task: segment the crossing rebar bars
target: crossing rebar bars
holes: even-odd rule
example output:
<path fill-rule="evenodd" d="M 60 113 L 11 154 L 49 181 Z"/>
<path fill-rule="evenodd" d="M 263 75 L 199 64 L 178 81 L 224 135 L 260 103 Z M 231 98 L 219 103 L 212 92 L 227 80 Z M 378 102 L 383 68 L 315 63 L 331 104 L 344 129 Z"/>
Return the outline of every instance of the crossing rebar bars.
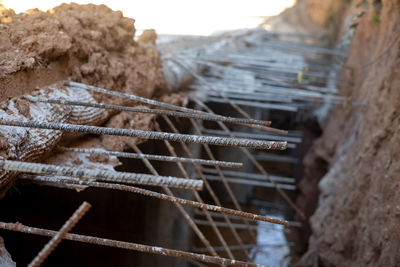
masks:
<path fill-rule="evenodd" d="M 206 209 L 210 211 L 221 213 L 229 214 L 234 216 L 246 218 L 252 220 L 261 221 L 288 226 L 289 226 L 289 222 L 283 220 L 275 219 L 263 216 L 250 213 L 222 207 L 214 205 L 206 204 L 201 203 L 176 197 L 174 197 L 159 193 L 145 189 L 127 185 L 106 183 L 91 181 L 87 181 L 76 179 L 67 178 L 61 177 L 51 178 L 43 176 L 23 176 L 28 180 L 48 182 L 58 184 L 56 183 L 65 184 L 72 184 L 97 187 L 132 192 L 160 199 L 178 203 L 184 205 L 202 209 Z"/>
<path fill-rule="evenodd" d="M 194 164 L 195 171 L 196 171 L 203 181 L 206 189 L 209 193 L 215 204 L 219 206 L 223 206 L 217 195 L 214 191 L 203 173 L 201 169 L 198 165 Z M 173 132 L 178 132 L 178 130 L 169 118 L 165 116 L 163 116 L 163 118 L 166 122 Z M 181 142 L 181 145 L 183 149 L 189 157 L 193 157 L 193 155 L 189 148 L 185 143 Z M 248 231 L 253 241 L 256 242 L 256 238 L 253 232 L 252 232 L 249 228 Z"/>
<path fill-rule="evenodd" d="M 233 236 L 236 240 L 240 246 L 242 246 L 245 256 L 250 259 L 249 256 L 247 249 L 244 247 L 244 243 L 234 227 L 233 227 L 231 222 L 227 215 L 226 214 L 222 214 L 223 217 L 227 224 L 228 224 Z M 203 209 L 203 213 L 204 213 L 208 221 L 214 225 L 211 227 L 215 228 L 216 226 L 211 215 L 210 214 L 212 213 L 207 210 Z M 186 179 L 190 178 L 188 173 L 182 164 L 178 162 L 177 164 L 182 174 Z M 171 144 L 168 141 L 164 140 L 164 142 L 171 155 L 176 156 L 176 154 L 175 150 Z M 193 191 L 193 193 L 196 199 L 201 203 L 205 203 L 199 194 L 195 191 Z M 156 130 L 161 131 L 160 127 L 156 124 Z M 216 203 L 218 205 L 219 205 L 217 201 Z M 225 244 L 224 247 L 226 246 Z"/>
<path fill-rule="evenodd" d="M 269 182 L 273 183 L 277 191 L 287 202 L 304 220 L 306 218 L 305 215 L 296 205 L 285 192 L 278 187 L 275 181 L 274 181 L 270 178 L 268 173 L 264 168 L 249 151 L 245 148 L 241 148 L 241 150 L 246 156 L 253 164 L 258 170 L 260 173 L 264 175 Z M 222 130 L 224 130 L 228 135 L 233 136 L 232 132 L 229 129 L 224 123 L 220 122 L 218 123 Z M 198 105 L 202 107 L 210 113 L 214 112 L 204 103 L 198 100 L 194 100 Z"/>
<path fill-rule="evenodd" d="M 64 224 L 61 228 L 44 247 L 32 261 L 27 267 L 36 267 L 40 266 L 44 261 L 58 245 L 64 237 L 78 222 L 91 207 L 91 205 L 87 202 L 83 202 L 77 210 L 73 214 Z"/>
<path fill-rule="evenodd" d="M 118 248 L 155 254 L 182 258 L 194 260 L 202 262 L 211 263 L 220 265 L 240 267 L 265 267 L 263 265 L 218 257 L 176 250 L 152 246 L 120 241 L 90 236 L 68 233 L 64 235 L 64 239 L 86 243 L 99 245 Z M 6 230 L 51 237 L 57 235 L 56 231 L 26 226 L 19 223 L 10 223 L 0 222 L 0 228 Z"/>
<path fill-rule="evenodd" d="M 217 236 L 217 237 L 223 246 L 230 259 L 234 259 L 234 257 L 231 251 L 230 251 L 226 242 L 218 228 L 215 224 L 211 216 L 206 209 L 205 212 L 207 219 L 209 222 L 213 230 Z M 150 171 L 152 173 L 155 175 L 158 175 L 158 173 L 154 167 L 152 165 L 147 159 L 142 159 L 143 162 Z M 197 201 L 204 204 L 204 203 L 196 191 L 192 190 L 195 196 Z M 140 149 L 135 145 L 133 148 L 137 153 L 141 153 Z M 168 193 L 172 193 L 166 188 L 167 189 L 163 189 Z"/>

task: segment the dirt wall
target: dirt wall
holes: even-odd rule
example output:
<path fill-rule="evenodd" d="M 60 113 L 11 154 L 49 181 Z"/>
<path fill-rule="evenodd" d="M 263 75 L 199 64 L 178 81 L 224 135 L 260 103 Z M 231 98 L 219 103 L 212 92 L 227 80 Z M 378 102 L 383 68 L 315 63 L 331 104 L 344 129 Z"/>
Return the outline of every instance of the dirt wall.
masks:
<path fill-rule="evenodd" d="M 305 183 L 314 188 L 318 183 L 319 197 L 317 209 L 311 219 L 312 234 L 308 250 L 302 260 L 302 265 L 314 265 L 319 263 L 325 266 L 396 266 L 400 261 L 400 250 L 398 245 L 400 238 L 400 197 L 399 193 L 400 182 L 398 178 L 400 157 L 397 152 L 400 145 L 399 119 L 400 95 L 399 87 L 400 83 L 400 2 L 396 0 L 386 1 L 352 1 L 347 12 L 354 20 L 352 26 L 355 30 L 347 59 L 342 73 L 340 91 L 348 100 L 345 104 L 337 107 L 329 118 L 321 138 L 315 142 L 305 161 L 306 172 Z M 327 167 L 328 171 L 326 175 L 315 174 L 321 165 L 321 160 Z"/>
<path fill-rule="evenodd" d="M 135 33 L 134 20 L 123 16 L 122 12 L 114 11 L 103 5 L 91 5 L 63 4 L 46 12 L 38 10 L 32 10 L 17 15 L 11 10 L 0 7 L 0 101 L 20 94 L 37 86 L 44 86 L 62 79 L 70 79 L 109 89 L 134 93 L 142 96 L 151 97 L 157 88 L 163 88 L 165 83 L 162 72 L 160 55 L 154 46 L 138 43 L 133 40 Z"/>

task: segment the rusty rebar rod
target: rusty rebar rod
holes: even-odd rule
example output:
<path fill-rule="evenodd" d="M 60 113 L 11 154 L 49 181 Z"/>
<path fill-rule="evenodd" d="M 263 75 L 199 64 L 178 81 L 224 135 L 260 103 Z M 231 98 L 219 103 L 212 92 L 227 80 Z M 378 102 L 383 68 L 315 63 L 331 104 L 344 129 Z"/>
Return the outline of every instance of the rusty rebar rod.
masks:
<path fill-rule="evenodd" d="M 82 132 L 90 134 L 111 135 L 136 137 L 142 139 L 166 140 L 170 141 L 216 145 L 223 146 L 244 147 L 260 149 L 277 150 L 283 150 L 287 148 L 287 142 L 279 142 L 233 138 L 210 136 L 203 136 L 183 134 L 170 133 L 149 131 L 129 129 L 124 129 L 92 126 L 50 122 L 26 120 L 13 120 L 2 118 L 0 121 L 0 125 L 23 127 L 58 130 L 70 132 Z"/>
<path fill-rule="evenodd" d="M 227 215 L 222 213 L 222 216 L 228 225 L 234 237 L 240 246 L 242 246 L 244 252 L 246 257 L 250 259 L 247 249 L 244 247 L 244 243 L 234 227 L 233 227 L 231 222 Z M 177 164 L 183 176 L 188 179 L 190 178 L 188 172 L 187 172 L 182 164 L 178 162 Z M 168 141 L 164 140 L 164 142 L 171 155 L 176 156 L 176 153 L 174 148 Z M 211 215 L 212 212 L 210 212 L 206 210 L 202 210 L 205 215 L 206 216 L 208 221 L 213 221 L 213 219 Z M 194 194 L 196 198 L 199 202 L 204 203 L 203 199 L 201 197 L 197 192 L 193 191 Z M 157 123 L 156 128 L 158 131 L 162 131 Z"/>
<path fill-rule="evenodd" d="M 175 111 L 158 109 L 138 108 L 125 106 L 111 105 L 98 103 L 94 103 L 78 101 L 72 101 L 64 99 L 51 99 L 35 97 L 29 97 L 29 100 L 36 102 L 40 102 L 54 104 L 91 107 L 103 109 L 141 113 L 172 116 L 175 117 L 190 118 L 203 120 L 214 121 L 220 121 L 228 123 L 241 124 L 255 124 L 259 125 L 270 126 L 271 122 L 267 121 L 251 119 L 247 119 L 237 118 L 219 115 L 215 114 L 199 113 L 195 113 L 179 112 Z"/>
<path fill-rule="evenodd" d="M 224 170 L 223 172 L 225 176 L 227 176 L 237 178 L 243 178 L 251 180 L 255 180 L 264 181 L 267 179 L 264 175 L 255 173 L 244 172 Z M 296 183 L 296 178 L 278 176 L 274 175 L 270 175 L 270 178 L 276 182 L 294 184 Z M 204 173 L 211 174 L 217 174 L 217 170 L 210 168 L 205 168 L 203 167 L 202 169 Z"/>
<path fill-rule="evenodd" d="M 203 173 L 201 168 L 196 164 L 194 164 L 195 171 L 196 171 L 203 181 L 206 189 L 209 193 L 214 202 L 217 206 L 222 206 L 222 204 L 217 195 L 214 191 Z M 172 122 L 167 116 L 163 116 L 163 118 L 169 126 L 173 132 L 178 132 L 178 130 Z M 186 143 L 181 142 L 181 145 L 183 149 L 189 157 L 193 157 L 193 155 Z M 257 242 L 256 237 L 249 227 L 248 231 L 253 241 L 253 242 Z M 233 227 L 230 229 L 234 229 Z"/>
<path fill-rule="evenodd" d="M 274 188 L 274 184 L 270 183 L 271 182 L 257 181 L 251 180 L 238 178 L 234 178 L 224 177 L 227 182 L 233 184 L 241 184 L 247 186 L 254 186 L 270 188 Z M 297 189 L 296 185 L 292 185 L 282 184 L 278 183 L 277 186 L 282 189 L 292 191 Z M 210 181 L 215 181 L 222 182 L 221 176 L 215 175 L 206 175 L 206 179 Z M 201 178 L 199 177 L 191 177 L 194 178 Z"/>
<path fill-rule="evenodd" d="M 223 246 L 230 259 L 234 259 L 233 253 L 229 250 L 228 246 L 221 233 L 215 224 L 211 216 L 208 212 L 207 210 L 203 210 L 206 212 L 206 217 L 217 237 Z M 158 173 L 154 167 L 152 165 L 147 159 L 142 159 L 143 162 L 150 171 L 152 173 L 155 175 L 158 175 Z M 134 144 L 133 149 L 138 153 L 142 153 L 140 149 L 135 145 Z M 168 195 L 172 195 L 173 193 L 167 188 L 163 189 Z M 201 198 L 196 198 L 200 203 L 204 203 Z M 196 191 L 192 190 L 195 196 L 199 196 Z"/>
<path fill-rule="evenodd" d="M 158 247 L 139 244 L 108 239 L 90 236 L 67 233 L 64 237 L 64 239 L 80 242 L 105 246 L 118 248 L 149 253 L 160 255 L 176 257 L 221 265 L 240 267 L 263 267 L 263 265 L 234 260 L 201 254 L 194 253 Z M 26 226 L 19 223 L 10 223 L 0 222 L 0 228 L 6 230 L 51 237 L 57 234 L 56 231 Z"/>
<path fill-rule="evenodd" d="M 77 210 L 73 214 L 64 224 L 61 228 L 45 246 L 31 262 L 27 267 L 36 267 L 40 266 L 44 261 L 58 245 L 64 237 L 78 222 L 91 207 L 91 205 L 87 202 L 83 202 Z"/>
<path fill-rule="evenodd" d="M 214 166 L 218 174 L 218 175 L 234 205 L 235 209 L 239 210 L 240 211 L 242 210 L 240 205 L 231 188 L 221 169 L 217 166 Z M 215 157 L 208 145 L 204 144 L 203 146 L 206 152 L 210 159 L 215 159 Z M 199 126 L 194 120 L 190 120 L 196 132 L 201 134 L 201 131 Z M 248 231 L 254 241 L 256 238 L 251 230 L 249 223 L 245 220 L 242 221 L 248 226 Z"/>
<path fill-rule="evenodd" d="M 209 113 L 200 110 L 196 110 L 166 103 L 150 99 L 137 96 L 136 95 L 112 91 L 97 87 L 75 82 L 69 81 L 63 81 L 64 85 L 70 86 L 93 91 L 100 93 L 116 96 L 151 105 L 166 108 L 172 110 L 188 113 L 202 114 L 209 115 Z M 242 124 L 249 127 L 256 128 L 268 131 L 271 131 L 282 134 L 287 134 L 287 132 L 266 126 L 254 124 Z M 249 115 L 244 117 L 247 119 L 253 120 Z M 237 108 L 241 109 L 238 105 Z M 212 115 L 216 115 L 215 113 Z"/>
<path fill-rule="evenodd" d="M 190 180 L 173 177 L 158 176 L 145 174 L 100 170 L 63 166 L 48 164 L 44 164 L 27 162 L 4 160 L 0 160 L 0 169 L 8 171 L 14 171 L 26 173 L 30 173 L 50 175 L 56 175 L 77 177 L 107 181 L 135 184 L 162 186 L 177 187 L 175 188 L 189 189 L 202 190 L 203 184 L 202 180 Z"/>
<path fill-rule="evenodd" d="M 200 110 L 196 110 L 184 107 L 174 105 L 142 97 L 137 96 L 132 94 L 130 94 L 114 91 L 106 90 L 106 89 L 80 83 L 71 81 L 63 81 L 63 85 L 79 88 L 93 91 L 99 93 L 116 96 L 119 97 L 124 98 L 143 103 L 154 106 L 162 107 L 167 109 L 179 111 L 187 113 L 193 113 L 208 114 L 205 112 Z"/>
<path fill-rule="evenodd" d="M 73 184 L 85 186 L 89 186 L 103 188 L 118 190 L 131 192 L 172 202 L 197 208 L 204 209 L 214 212 L 223 213 L 245 218 L 258 221 L 262 221 L 280 225 L 289 226 L 288 222 L 284 220 L 275 219 L 263 216 L 250 213 L 222 207 L 208 204 L 201 203 L 176 197 L 170 196 L 145 189 L 127 185 L 106 183 L 92 181 L 88 181 L 76 179 L 61 177 L 51 178 L 43 176 L 24 176 L 24 178 L 29 180 L 47 182 L 45 183 Z"/>
<path fill-rule="evenodd" d="M 241 148 L 242 151 L 258 170 L 260 173 L 264 175 L 269 182 L 273 183 L 275 188 L 277 191 L 298 214 L 304 219 L 307 217 L 305 215 L 290 198 L 285 192 L 278 187 L 276 182 L 271 179 L 268 173 L 264 168 L 250 152 L 250 151 L 244 148 Z M 234 136 L 227 126 L 223 123 L 222 122 L 218 122 L 218 123 L 222 130 L 223 130 L 228 134 L 231 136 Z M 198 100 L 194 100 L 198 105 L 202 107 L 210 113 L 214 112 L 204 103 Z"/>
<path fill-rule="evenodd" d="M 196 159 L 180 157 L 169 156 L 148 154 L 142 154 L 125 152 L 111 151 L 100 149 L 75 148 L 65 147 L 60 147 L 60 146 L 55 149 L 62 152 L 70 152 L 83 153 L 103 155 L 110 155 L 124 158 L 145 159 L 160 161 L 172 162 L 193 163 L 210 166 L 218 165 L 218 166 L 230 168 L 242 168 L 244 163 L 235 162 L 217 161 L 201 159 Z"/>

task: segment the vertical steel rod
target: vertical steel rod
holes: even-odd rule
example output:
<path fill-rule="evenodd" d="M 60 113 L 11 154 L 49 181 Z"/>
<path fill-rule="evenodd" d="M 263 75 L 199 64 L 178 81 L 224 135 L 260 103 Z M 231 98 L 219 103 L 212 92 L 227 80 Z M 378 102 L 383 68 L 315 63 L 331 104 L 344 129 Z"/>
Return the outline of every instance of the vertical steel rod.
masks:
<path fill-rule="evenodd" d="M 224 175 L 221 169 L 216 165 L 214 166 L 224 186 L 228 193 L 236 209 L 241 211 L 242 210 L 240 205 Z M 215 159 L 215 157 L 212 152 L 209 146 L 205 145 L 203 146 L 206 152 L 210 159 Z M 249 224 L 246 220 L 242 221 L 247 225 L 248 229 L 248 231 L 254 240 L 256 238 Z M 200 128 L 197 123 L 193 120 L 191 120 L 191 122 L 196 132 L 201 134 L 201 132 Z"/>
<path fill-rule="evenodd" d="M 256 159 L 247 149 L 243 148 L 241 148 L 242 151 L 247 157 L 261 173 L 262 174 L 268 179 L 268 181 L 274 184 L 274 186 L 278 192 L 287 202 L 303 219 L 307 219 L 306 218 L 305 214 L 301 211 L 285 192 L 278 187 L 275 181 L 274 181 L 270 178 L 268 173 Z M 227 126 L 223 123 L 218 122 L 219 126 L 228 134 L 231 136 L 234 136 Z M 213 111 L 204 103 L 198 100 L 195 100 L 195 102 L 206 110 L 211 113 L 213 113 Z"/>
<path fill-rule="evenodd" d="M 216 205 L 221 206 L 223 205 L 217 196 L 206 178 L 201 169 L 197 164 L 194 164 L 195 169 L 203 181 L 205 186 Z M 177 128 L 175 126 L 172 122 L 167 116 L 163 116 L 163 118 L 167 123 L 172 130 L 174 132 L 178 132 Z M 182 147 L 189 157 L 193 158 L 193 155 L 188 147 L 185 143 L 181 142 Z M 257 242 L 257 240 L 254 234 L 249 227 L 248 231 L 253 242 Z"/>
<path fill-rule="evenodd" d="M 211 216 L 208 212 L 208 211 L 204 209 L 206 213 L 207 219 L 210 223 L 213 230 L 217 236 L 219 240 L 223 246 L 230 259 L 234 259 L 234 257 L 222 235 L 217 227 L 214 222 Z M 159 175 L 155 168 L 152 165 L 147 159 L 142 159 L 143 162 L 150 171 L 152 173 L 155 175 Z M 132 147 L 136 153 L 141 154 L 143 153 L 141 151 L 136 145 L 132 146 Z M 200 203 L 204 203 L 201 198 L 196 198 L 196 200 L 200 202 Z M 194 190 L 192 190 L 195 196 L 199 196 Z"/>
<path fill-rule="evenodd" d="M 244 244 L 242 240 L 236 230 L 232 225 L 230 220 L 225 213 L 223 216 L 224 219 L 230 227 L 230 229 L 232 232 L 239 245 L 243 247 L 243 251 L 248 259 L 250 259 L 249 256 L 247 249 L 244 246 Z M 189 175 L 183 165 L 179 162 L 177 162 L 178 167 L 180 170 L 182 174 L 186 179 L 190 179 Z M 165 140 L 164 142 L 167 148 L 171 154 L 173 156 L 177 156 L 177 155 L 174 148 L 169 142 Z M 210 212 L 208 210 L 204 209 L 203 210 L 204 213 L 210 223 L 213 222 L 212 224 L 214 225 L 214 222 Z M 204 203 L 203 199 L 201 197 L 198 192 L 192 190 L 193 193 L 196 198 L 199 202 Z M 156 124 L 156 129 L 160 131 L 161 131 L 160 127 Z"/>

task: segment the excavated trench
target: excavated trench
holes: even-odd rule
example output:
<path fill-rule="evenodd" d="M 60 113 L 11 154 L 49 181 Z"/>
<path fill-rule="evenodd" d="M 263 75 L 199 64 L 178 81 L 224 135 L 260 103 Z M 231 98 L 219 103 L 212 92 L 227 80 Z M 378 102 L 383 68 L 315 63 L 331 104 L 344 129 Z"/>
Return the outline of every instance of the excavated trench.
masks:
<path fill-rule="evenodd" d="M 66 95 L 73 96 L 69 84 L 52 83 L 68 79 L 125 93 L 154 98 L 171 104 L 182 105 L 188 100 L 191 107 L 200 110 L 208 107 L 215 113 L 231 117 L 241 117 L 244 111 L 257 120 L 272 120 L 274 128 L 289 130 L 287 137 L 273 133 L 264 136 L 264 131 L 241 126 L 229 126 L 229 130 L 242 138 L 285 141 L 289 140 L 289 149 L 285 151 L 251 151 L 251 156 L 238 152 L 237 148 L 212 146 L 210 151 L 200 145 L 190 145 L 190 152 L 197 158 L 210 158 L 210 153 L 219 160 L 245 163 L 240 171 L 222 169 L 229 186 L 220 182 L 219 169 L 203 165 L 201 172 L 190 164 L 185 164 L 186 172 L 190 178 L 206 177 L 212 189 L 200 192 L 200 197 L 206 202 L 234 209 L 239 207 L 248 212 L 292 221 L 291 227 L 287 228 L 250 221 L 246 223 L 237 217 L 228 217 L 244 247 L 239 245 L 221 214 L 213 213 L 211 222 L 200 210 L 186 209 L 218 255 L 224 258 L 247 259 L 262 264 L 283 265 L 295 262 L 302 252 L 297 248 L 299 223 L 294 222 L 295 212 L 257 168 L 268 170 L 293 204 L 297 195 L 295 187 L 303 175 L 302 159 L 315 138 L 321 134 L 311 108 L 302 103 L 304 96 L 296 96 L 300 101 L 290 103 L 268 96 L 260 102 L 253 98 L 263 93 L 262 86 L 271 85 L 281 95 L 290 89 L 287 84 L 294 83 L 301 69 L 324 57 L 304 53 L 302 49 L 312 49 L 295 43 L 280 41 L 279 37 L 260 30 L 217 36 L 204 41 L 196 38 L 182 50 L 178 45 L 160 44 L 163 53 L 164 73 L 161 69 L 161 61 L 154 45 L 154 32 L 144 32 L 138 43 L 133 41 L 134 28 L 129 20 L 103 6 L 80 6 L 73 4 L 56 7 L 51 14 L 37 11 L 17 15 L 3 9 L 3 21 L 8 34 L 3 36 L 2 60 L 9 63 L 2 65 L 2 95 L 4 114 L 31 119 L 42 116 L 49 121 L 95 125 L 102 124 L 108 127 L 148 130 L 160 128 L 162 132 L 174 131 L 165 119 L 151 115 L 113 112 L 99 113 L 89 108 L 85 110 L 55 109 L 42 106 L 33 116 L 30 100 L 15 98 L 10 106 L 5 100 L 23 93 L 51 99 L 58 90 L 67 90 Z M 14 184 L 15 177 L 5 173 L 3 189 L 8 189 L 1 201 L 1 221 L 21 223 L 47 229 L 57 229 L 81 202 L 88 201 L 93 207 L 74 229 L 75 233 L 199 253 L 209 253 L 199 236 L 194 235 L 188 224 L 172 203 L 131 193 L 94 188 L 66 188 L 60 184 L 34 184 L 25 178 Z M 56 164 L 111 169 L 118 171 L 181 177 L 184 173 L 169 163 L 154 161 L 150 167 L 143 160 L 101 155 L 85 156 L 71 152 L 57 153 L 35 145 L 37 141 L 50 148 L 56 145 L 85 148 L 97 147 L 115 151 L 136 152 L 169 156 L 171 152 L 163 141 L 141 141 L 130 137 L 65 135 L 39 139 L 47 131 L 29 129 L 12 142 L 4 140 L 3 157 Z M 78 265 L 89 266 L 130 265 L 134 263 L 140 266 L 189 266 L 197 263 L 183 259 L 81 244 L 64 240 L 54 253 L 46 260 L 45 265 Z M 2 231 L 7 250 L 18 265 L 27 265 L 47 242 L 47 238 L 9 231 Z M 200 134 L 188 119 L 171 119 L 179 133 Z M 199 125 L 203 134 L 225 136 L 217 122 L 204 122 Z M 130 102 L 114 97 L 110 98 L 100 94 L 92 94 L 97 102 L 123 106 Z M 235 110 L 225 98 L 211 90 L 204 91 L 204 86 L 227 90 L 224 94 L 241 106 L 240 110 Z M 192 200 L 191 192 L 171 189 L 175 196 Z M 210 225 L 213 220 L 232 254 L 221 243 L 221 239 Z M 248 58 L 249 65 L 241 65 L 234 56 L 239 53 Z M 186 155 L 185 148 L 172 142 L 176 155 Z M 251 87 L 247 99 L 244 92 L 236 91 L 238 87 Z M 28 141 L 32 131 L 42 131 L 37 138 Z M 36 155 L 24 157 L 24 150 L 38 151 Z M 1 138 L 5 139 L 14 132 L 6 130 Z M 162 193 L 160 189 L 147 186 L 143 188 Z M 182 95 L 169 93 L 179 87 Z M 8 52 L 13 49 L 20 54 L 16 57 Z M 292 66 L 291 72 L 280 71 L 288 66 Z M 310 86 L 314 81 L 304 81 L 304 86 Z M 271 52 L 278 53 L 275 57 L 267 58 Z M 320 80 L 313 83 L 323 86 Z M 253 62 L 260 55 L 262 60 Z M 244 85 L 237 81 L 243 78 Z M 43 90 L 33 90 L 35 86 Z M 251 160 L 256 160 L 258 167 Z"/>
<path fill-rule="evenodd" d="M 32 10 L 21 15 L 0 6 L 0 167 L 0 224 L 4 247 L 0 242 L 0 266 L 28 265 L 50 238 L 31 234 L 20 225 L 3 225 L 15 222 L 44 229 L 58 230 L 83 201 L 87 201 L 93 206 L 70 232 L 91 237 L 101 237 L 103 244 L 96 245 L 64 240 L 43 263 L 49 266 L 214 266 L 205 255 L 215 256 L 213 260 L 232 259 L 216 265 L 249 266 L 253 263 L 271 266 L 316 266 L 375 265 L 396 266 L 400 253 L 391 245 L 399 243 L 398 212 L 394 163 L 396 158 L 390 144 L 397 145 L 397 131 L 388 125 L 397 120 L 396 97 L 390 98 L 398 83 L 398 38 L 388 38 L 389 28 L 398 33 L 397 1 L 327 1 L 306 0 L 298 2 L 296 6 L 264 22 L 275 31 L 261 29 L 241 30 L 209 36 L 158 36 L 152 31 L 146 31 L 135 41 L 134 21 L 104 6 L 64 4 L 47 12 Z M 153 183 L 137 184 L 139 188 L 180 198 L 233 209 L 233 213 L 224 213 L 214 207 L 207 210 L 179 204 L 176 198 L 172 202 L 131 192 L 94 187 L 101 170 L 152 175 Z M 6 169 L 6 161 L 36 162 L 82 169 L 77 176 L 83 180 L 67 178 L 68 174 L 33 173 L 32 169 L 13 171 Z M 167 176 L 184 178 L 201 183 L 204 189 L 198 192 L 165 186 L 159 181 Z M 216 160 L 213 164 L 197 164 L 132 158 L 133 153 L 159 156 Z M 101 126 L 116 129 L 155 131 L 149 135 L 109 135 L 99 130 L 89 132 L 84 126 Z M 256 142 L 286 149 L 271 150 L 237 147 L 238 138 L 247 139 L 242 143 Z M 21 121 L 47 122 L 58 128 L 14 127 Z M 94 107 L 87 104 L 104 104 L 143 110 L 138 112 Z M 289 221 L 289 227 L 265 222 L 266 218 Z M 242 168 L 217 167 L 221 163 L 244 163 Z M 106 239 L 125 241 L 125 247 L 116 241 L 113 247 L 103 246 Z M 251 123 L 225 121 L 232 118 L 255 118 Z M 66 152 L 65 148 L 92 149 L 87 153 Z M 142 253 L 132 243 L 154 246 Z M 101 93 L 99 87 L 126 95 L 120 96 Z M 173 133 L 196 135 L 186 139 L 166 134 Z M 379 121 L 385 111 L 391 112 L 391 120 Z M 200 120 L 187 119 L 188 114 L 208 117 Z M 198 253 L 199 257 L 182 256 L 182 251 Z M 171 108 L 184 114 L 164 116 Z M 384 169 L 385 179 L 379 187 L 380 168 Z M 383 129 L 377 133 L 366 125 L 379 125 Z M 386 52 L 393 56 L 386 65 L 382 62 Z M 356 66 L 370 61 L 368 69 L 359 70 Z M 247 218 L 238 216 L 239 209 L 251 213 Z M 76 103 L 50 103 L 56 99 L 70 100 Z M 81 125 L 81 129 L 71 133 L 71 124 Z M 381 227 L 369 221 L 388 220 Z M 98 172 L 89 178 L 82 173 L 94 170 Z M 389 215 L 383 213 L 372 201 L 378 202 Z M 161 248 L 178 250 L 170 255 Z M 218 136 L 217 141 L 207 141 L 208 136 Z M 157 114 L 147 112 L 156 108 L 163 109 Z M 384 161 L 372 168 L 367 163 Z M 115 184 L 110 180 L 105 180 L 102 186 Z M 215 146 L 225 139 L 228 146 Z M 160 140 L 150 140 L 161 131 Z M 372 61 L 368 54 L 372 50 L 376 56 Z M 127 187 L 126 181 L 114 182 Z M 265 121 L 272 121 L 271 127 L 266 127 Z M 184 179 L 170 181 L 176 185 Z M 59 123 L 70 124 L 62 129 Z"/>

